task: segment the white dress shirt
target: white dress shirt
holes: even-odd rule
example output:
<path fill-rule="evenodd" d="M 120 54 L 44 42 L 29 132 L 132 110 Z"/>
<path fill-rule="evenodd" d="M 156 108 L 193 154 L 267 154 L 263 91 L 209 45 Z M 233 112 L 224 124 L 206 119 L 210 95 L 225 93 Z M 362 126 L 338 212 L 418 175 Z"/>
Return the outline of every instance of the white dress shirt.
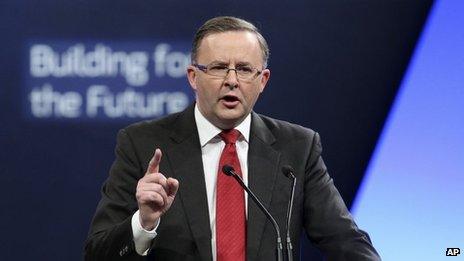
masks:
<path fill-rule="evenodd" d="M 217 135 L 223 131 L 215 126 L 206 119 L 195 104 L 194 116 L 198 131 L 201 146 L 203 167 L 204 171 L 210 223 L 211 234 L 212 236 L 211 241 L 213 261 L 216 261 L 216 187 L 220 156 L 225 146 L 225 142 Z M 242 175 L 245 184 L 248 184 L 248 158 L 249 138 L 251 122 L 251 115 L 249 114 L 235 129 L 242 133 L 236 143 L 237 152 L 240 163 Z M 132 216 L 132 228 L 136 251 L 141 255 L 146 255 L 149 249 L 152 239 L 156 237 L 156 230 L 159 223 L 159 219 L 153 230 L 149 231 L 143 229 L 139 220 L 139 210 Z M 244 191 L 245 201 L 245 210 L 247 215 L 247 197 Z"/>

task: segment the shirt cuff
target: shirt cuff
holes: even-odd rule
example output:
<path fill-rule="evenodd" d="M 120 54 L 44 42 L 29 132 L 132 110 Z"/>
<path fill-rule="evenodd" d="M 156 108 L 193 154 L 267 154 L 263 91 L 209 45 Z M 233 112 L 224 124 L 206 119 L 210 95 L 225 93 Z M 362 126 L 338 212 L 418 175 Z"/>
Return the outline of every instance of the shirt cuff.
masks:
<path fill-rule="evenodd" d="M 138 209 L 133 215 L 131 221 L 132 230 L 133 234 L 133 238 L 135 246 L 135 250 L 139 255 L 146 256 L 150 247 L 151 242 L 156 236 L 157 235 L 156 230 L 157 229 L 160 222 L 159 218 L 155 223 L 155 228 L 149 231 L 144 229 L 143 228 L 140 223 L 139 213 Z"/>

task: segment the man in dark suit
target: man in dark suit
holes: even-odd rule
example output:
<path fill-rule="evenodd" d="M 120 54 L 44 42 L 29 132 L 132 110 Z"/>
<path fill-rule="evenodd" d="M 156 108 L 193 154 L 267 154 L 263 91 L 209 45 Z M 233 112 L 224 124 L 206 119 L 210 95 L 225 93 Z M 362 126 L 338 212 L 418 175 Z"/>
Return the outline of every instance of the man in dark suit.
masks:
<path fill-rule="evenodd" d="M 330 260 L 380 260 L 366 233 L 357 228 L 329 175 L 321 157 L 320 136 L 312 130 L 257 114 L 252 109 L 259 95 L 263 91 L 270 76 L 270 71 L 266 69 L 269 52 L 266 41 L 252 24 L 234 17 L 217 17 L 208 21 L 197 31 L 192 48 L 192 65 L 187 68 L 188 80 L 196 95 L 196 103 L 183 111 L 160 120 L 143 122 L 132 125 L 119 132 L 115 160 L 109 176 L 102 189 L 102 198 L 97 208 L 85 247 L 85 259 L 90 260 L 246 260 L 275 260 L 275 233 L 272 226 L 254 203 L 249 200 L 233 178 L 221 174 L 221 166 L 233 162 L 238 173 L 263 202 L 280 225 L 283 234 L 291 183 L 281 172 L 282 165 L 292 165 L 297 180 L 291 230 L 294 258 L 298 261 L 300 236 L 304 230 L 313 243 Z"/>

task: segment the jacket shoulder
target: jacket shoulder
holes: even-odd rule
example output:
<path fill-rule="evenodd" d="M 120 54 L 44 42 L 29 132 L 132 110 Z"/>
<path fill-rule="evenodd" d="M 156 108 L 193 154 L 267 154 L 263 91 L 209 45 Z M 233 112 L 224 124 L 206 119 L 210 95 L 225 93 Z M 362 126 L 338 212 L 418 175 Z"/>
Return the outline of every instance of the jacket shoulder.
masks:
<path fill-rule="evenodd" d="M 151 136 L 155 134 L 159 135 L 168 134 L 171 130 L 170 128 L 174 123 L 179 116 L 185 112 L 178 112 L 158 119 L 148 120 L 137 122 L 129 125 L 125 127 L 120 131 L 125 132 L 130 136 L 133 137 L 139 137 Z"/>
<path fill-rule="evenodd" d="M 308 139 L 313 139 L 317 133 L 313 129 L 301 126 L 297 124 L 291 123 L 287 121 L 276 119 L 266 116 L 259 114 L 256 115 L 262 120 L 265 125 L 278 140 L 283 140 Z"/>

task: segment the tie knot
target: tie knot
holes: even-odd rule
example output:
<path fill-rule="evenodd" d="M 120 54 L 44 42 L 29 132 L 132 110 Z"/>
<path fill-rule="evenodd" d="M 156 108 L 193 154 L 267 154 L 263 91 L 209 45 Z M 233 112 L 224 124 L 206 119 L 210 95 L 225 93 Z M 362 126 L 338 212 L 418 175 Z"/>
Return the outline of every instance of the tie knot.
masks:
<path fill-rule="evenodd" d="M 232 130 L 227 130 L 223 131 L 219 134 L 220 136 L 226 144 L 235 144 L 237 140 L 240 135 L 240 133 L 239 131 L 235 129 L 230 129 Z"/>

